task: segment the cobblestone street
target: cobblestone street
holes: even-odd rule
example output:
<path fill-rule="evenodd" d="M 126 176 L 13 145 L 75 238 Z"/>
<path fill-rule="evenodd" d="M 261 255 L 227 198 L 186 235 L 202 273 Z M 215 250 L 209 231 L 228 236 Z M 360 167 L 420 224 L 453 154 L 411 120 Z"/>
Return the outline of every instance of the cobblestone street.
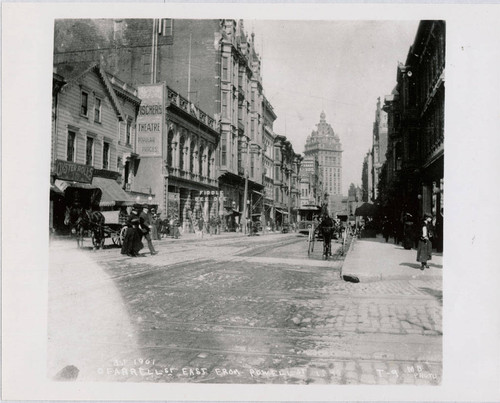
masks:
<path fill-rule="evenodd" d="M 334 257 L 329 261 L 321 260 L 321 243 L 317 244 L 314 255 L 308 260 L 305 238 L 296 234 L 227 239 L 208 238 L 189 242 L 158 242 L 160 255 L 137 258 L 123 258 L 115 248 L 94 252 L 83 252 L 102 267 L 117 289 L 128 314 L 133 334 L 116 341 L 125 345 L 121 350 L 108 351 L 91 371 L 96 379 L 162 382 L 337 384 L 439 384 L 441 378 L 442 304 L 440 279 L 389 280 L 354 284 L 339 279 L 343 258 L 339 243 L 333 245 Z M 137 348 L 126 347 L 126 340 L 136 339 Z"/>

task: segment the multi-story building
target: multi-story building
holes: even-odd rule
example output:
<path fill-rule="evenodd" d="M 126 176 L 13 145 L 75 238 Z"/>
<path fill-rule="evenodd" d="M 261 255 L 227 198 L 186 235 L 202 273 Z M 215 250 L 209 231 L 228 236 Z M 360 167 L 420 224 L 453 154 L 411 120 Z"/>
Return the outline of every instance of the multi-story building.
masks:
<path fill-rule="evenodd" d="M 388 136 L 387 121 L 387 113 L 382 110 L 380 98 L 378 98 L 375 115 L 375 120 L 373 126 L 373 139 L 371 154 L 372 165 L 369 168 L 369 174 L 371 177 L 371 185 L 369 191 L 369 201 L 374 202 L 378 196 L 378 184 L 381 170 L 386 158 Z"/>
<path fill-rule="evenodd" d="M 205 221 L 219 214 L 220 207 L 218 195 L 217 167 L 215 163 L 215 156 L 219 139 L 218 127 L 214 119 L 200 109 L 196 108 L 185 98 L 162 83 L 138 86 L 138 91 L 142 101 L 138 117 L 137 132 L 137 154 L 142 160 L 136 168 L 136 179 L 140 188 L 149 188 L 155 194 L 158 205 L 164 217 L 178 217 L 185 231 L 192 230 L 197 219 L 202 217 Z M 130 190 L 140 190 L 133 186 Z"/>
<path fill-rule="evenodd" d="M 388 137 L 387 160 L 385 166 L 385 191 L 381 201 L 388 213 L 399 219 L 401 213 L 408 212 L 419 218 L 426 212 L 432 213 L 436 218 L 436 244 L 438 249 L 442 249 L 443 219 L 444 165 L 444 83 L 445 61 L 445 21 L 421 21 L 413 44 L 407 56 L 405 64 L 399 64 L 397 70 L 397 84 L 391 95 L 385 97 L 384 109 L 388 114 Z"/>
<path fill-rule="evenodd" d="M 275 195 L 274 184 L 274 144 L 276 135 L 273 131 L 273 124 L 277 117 L 272 106 L 264 96 L 263 101 L 263 164 L 263 181 L 264 185 L 263 194 L 264 216 L 265 224 L 270 223 L 276 219 L 274 200 Z"/>
<path fill-rule="evenodd" d="M 226 217 L 228 225 L 234 226 L 246 208 L 250 198 L 256 197 L 263 189 L 263 159 L 262 80 L 260 76 L 260 58 L 254 47 L 254 36 L 245 33 L 242 21 L 229 20 L 133 19 L 111 20 L 56 20 L 55 52 L 54 56 L 57 61 L 101 60 L 111 72 L 125 81 L 135 85 L 165 82 L 171 90 L 187 101 L 187 109 L 202 110 L 209 117 L 215 119 L 221 137 L 214 155 L 214 162 L 219 168 L 218 174 L 220 211 Z M 244 199 L 245 184 L 248 185 L 246 202 Z"/>
<path fill-rule="evenodd" d="M 322 183 L 322 172 L 317 157 L 313 156 L 304 157 L 301 165 L 300 176 L 300 207 L 303 208 L 320 206 L 323 201 L 324 193 Z"/>
<path fill-rule="evenodd" d="M 134 167 L 139 161 L 135 152 L 135 129 L 140 102 L 136 89 L 122 83 L 104 70 L 102 66 L 96 63 L 78 63 L 76 64 L 59 64 L 54 67 L 51 157 L 51 180 L 53 192 L 57 193 L 57 188 L 63 197 L 51 197 L 51 227 L 57 230 L 65 228 L 62 225 L 65 204 L 72 204 L 77 194 L 71 191 L 76 188 L 99 188 L 102 192 L 100 207 L 107 208 L 130 202 L 142 194 L 146 202 L 148 192 L 138 192 L 133 195 L 124 191 L 137 183 Z"/>
<path fill-rule="evenodd" d="M 304 153 L 305 157 L 316 157 L 319 163 L 320 169 L 322 173 L 324 192 L 328 194 L 328 209 L 331 214 L 335 214 L 335 209 L 336 201 L 341 200 L 342 192 L 342 147 L 339 137 L 334 131 L 330 124 L 326 122 L 326 116 L 323 111 L 320 116 L 320 122 L 316 125 L 318 129 L 314 131 L 307 137 Z"/>

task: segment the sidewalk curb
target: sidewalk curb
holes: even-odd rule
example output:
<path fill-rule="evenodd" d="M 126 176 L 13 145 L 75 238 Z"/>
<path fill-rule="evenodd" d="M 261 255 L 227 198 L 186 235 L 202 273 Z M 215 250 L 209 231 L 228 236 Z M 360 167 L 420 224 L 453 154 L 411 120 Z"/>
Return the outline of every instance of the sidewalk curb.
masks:
<path fill-rule="evenodd" d="M 411 280 L 434 279 L 438 279 L 442 278 L 442 269 L 428 269 L 421 271 L 414 268 L 414 273 L 407 273 L 403 274 L 399 273 L 390 274 L 376 273 L 357 273 L 348 269 L 348 271 L 343 271 L 346 267 L 348 268 L 351 263 L 352 250 L 358 239 L 353 239 L 346 254 L 340 273 L 341 279 L 346 281 L 344 277 L 353 277 L 359 279 L 359 282 L 372 282 L 388 280 Z"/>
<path fill-rule="evenodd" d="M 362 282 L 368 283 L 371 282 L 390 280 L 411 280 L 434 279 L 440 279 L 442 275 L 438 274 L 429 274 L 424 271 L 414 275 L 406 274 L 383 275 L 381 274 L 377 275 L 361 274 L 357 274 L 355 275 L 346 273 L 342 273 L 342 275 L 349 276 L 354 276 L 358 278 Z"/>

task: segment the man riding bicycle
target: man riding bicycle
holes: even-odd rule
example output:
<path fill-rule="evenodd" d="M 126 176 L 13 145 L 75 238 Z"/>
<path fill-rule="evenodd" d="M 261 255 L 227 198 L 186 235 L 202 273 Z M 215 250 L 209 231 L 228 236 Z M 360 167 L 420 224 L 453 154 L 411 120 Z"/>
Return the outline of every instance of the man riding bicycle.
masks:
<path fill-rule="evenodd" d="M 331 242 L 333 235 L 335 227 L 335 223 L 333 219 L 327 214 L 323 215 L 323 216 L 321 221 L 316 230 L 322 235 L 323 239 L 323 259 L 328 259 L 328 257 L 332 255 L 331 252 Z"/>

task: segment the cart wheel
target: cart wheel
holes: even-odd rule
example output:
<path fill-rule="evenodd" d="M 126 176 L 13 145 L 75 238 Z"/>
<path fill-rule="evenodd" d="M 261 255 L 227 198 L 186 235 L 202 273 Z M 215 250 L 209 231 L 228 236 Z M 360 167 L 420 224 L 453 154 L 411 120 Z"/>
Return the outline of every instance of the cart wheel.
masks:
<path fill-rule="evenodd" d="M 122 246 L 123 242 L 124 242 L 125 234 L 127 230 L 127 227 L 125 226 L 123 227 L 122 227 L 119 233 L 118 240 L 118 245 L 121 246 Z"/>

